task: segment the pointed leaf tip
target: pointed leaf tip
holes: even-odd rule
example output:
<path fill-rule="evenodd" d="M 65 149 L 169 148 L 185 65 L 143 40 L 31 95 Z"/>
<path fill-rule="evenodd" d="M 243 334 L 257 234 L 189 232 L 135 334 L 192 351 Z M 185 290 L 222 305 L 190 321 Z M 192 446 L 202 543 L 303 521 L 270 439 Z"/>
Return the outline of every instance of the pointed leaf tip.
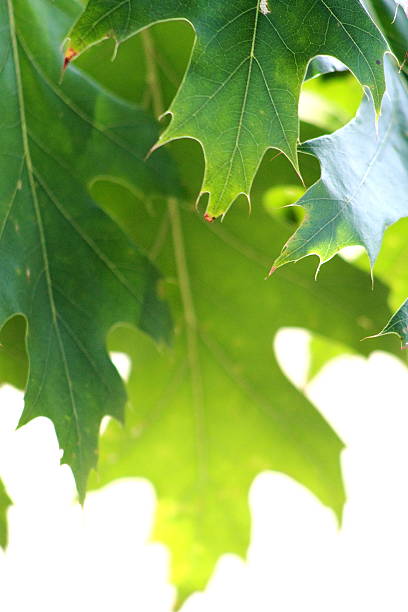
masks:
<path fill-rule="evenodd" d="M 349 68 L 358 79 L 375 93 L 375 100 L 378 108 L 385 88 L 383 68 L 374 62 L 388 50 L 387 43 L 359 0 L 343 3 L 333 0 L 320 3 L 303 0 L 296 3 L 309 9 L 288 11 L 289 3 L 259 0 L 251 5 L 245 0 L 223 3 L 223 11 L 214 11 L 208 19 L 208 2 L 204 0 L 193 2 L 151 2 L 136 0 L 92 0 L 70 33 L 71 43 L 81 52 L 109 35 L 119 43 L 154 23 L 177 19 L 187 19 L 197 34 L 197 44 L 179 90 L 170 107 L 171 122 L 160 139 L 160 145 L 183 137 L 201 142 L 206 163 L 205 190 L 217 205 L 217 216 L 224 214 L 240 194 L 248 194 L 265 151 L 272 149 L 280 151 L 290 160 L 301 180 L 297 150 L 299 134 L 298 100 L 303 78 L 310 60 L 319 55 L 348 58 Z M 292 55 L 281 41 L 290 36 L 291 46 L 300 52 Z M 223 112 L 232 100 L 240 106 L 240 112 Z M 307 31 L 315 33 L 313 45 L 309 45 Z M 276 93 L 271 105 L 270 91 Z M 203 104 L 203 94 L 211 104 Z M 218 122 L 222 113 L 222 130 Z M 354 17 L 350 24 L 350 9 Z"/>

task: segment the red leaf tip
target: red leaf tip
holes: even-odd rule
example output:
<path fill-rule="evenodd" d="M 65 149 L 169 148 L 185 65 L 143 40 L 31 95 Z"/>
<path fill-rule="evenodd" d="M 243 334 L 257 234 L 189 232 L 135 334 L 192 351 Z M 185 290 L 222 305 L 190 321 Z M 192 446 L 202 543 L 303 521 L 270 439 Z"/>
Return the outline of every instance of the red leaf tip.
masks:
<path fill-rule="evenodd" d="M 269 269 L 268 277 L 269 277 L 277 270 L 277 266 L 272 266 L 270 270 Z"/>
<path fill-rule="evenodd" d="M 205 221 L 212 223 L 216 218 L 216 217 L 209 214 L 210 213 L 205 213 L 204 216 Z"/>
<path fill-rule="evenodd" d="M 71 61 L 76 57 L 78 53 L 71 47 L 66 50 L 64 58 L 63 70 L 67 70 L 66 69 Z"/>

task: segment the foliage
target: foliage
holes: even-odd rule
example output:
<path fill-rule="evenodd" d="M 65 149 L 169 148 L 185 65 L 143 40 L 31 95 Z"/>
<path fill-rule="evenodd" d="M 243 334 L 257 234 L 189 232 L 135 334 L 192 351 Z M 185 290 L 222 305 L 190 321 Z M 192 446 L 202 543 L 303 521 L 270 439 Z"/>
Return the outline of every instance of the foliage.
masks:
<path fill-rule="evenodd" d="M 322 178 L 296 203 L 306 209 L 306 217 L 300 228 L 285 246 L 284 250 L 275 262 L 275 267 L 297 260 L 309 254 L 318 254 L 321 264 L 330 259 L 343 247 L 357 245 L 365 246 L 372 267 L 380 250 L 383 234 L 386 228 L 408 214 L 408 202 L 405 196 L 408 191 L 408 176 L 405 163 L 408 158 L 408 113 L 407 108 L 408 88 L 405 80 L 401 79 L 395 66 L 388 60 L 386 64 L 387 84 L 387 96 L 383 102 L 377 130 L 373 130 L 374 117 L 369 100 L 364 99 L 356 118 L 333 135 L 321 137 L 303 144 L 301 150 L 315 155 L 321 160 Z M 383 197 L 387 191 L 387 200 Z"/>
<path fill-rule="evenodd" d="M 394 334 L 398 335 L 401 339 L 402 343 L 402 348 L 408 348 L 408 298 L 393 316 L 381 332 L 376 336 L 380 336 L 390 334 Z"/>
<path fill-rule="evenodd" d="M 224 213 L 239 194 L 249 195 L 254 176 L 265 151 L 273 147 L 283 152 L 298 170 L 298 126 L 297 109 L 300 90 L 309 60 L 318 55 L 333 55 L 348 65 L 371 94 L 378 112 L 384 90 L 384 76 L 381 64 L 387 44 L 358 1 L 348 5 L 336 0 L 311 4 L 309 0 L 275 3 L 270 10 L 261 11 L 259 3 L 248 6 L 247 0 L 220 4 L 215 10 L 213 3 L 203 0 L 193 3 L 187 0 L 168 0 L 156 3 L 133 0 L 126 2 L 91 0 L 70 36 L 70 54 L 77 54 L 107 36 L 111 36 L 119 43 L 152 23 L 170 19 L 186 19 L 193 25 L 197 36 L 188 71 L 170 109 L 172 120 L 157 144 L 163 144 L 177 138 L 195 137 L 203 146 L 206 168 L 201 193 L 209 193 L 206 216 L 213 219 Z"/>
<path fill-rule="evenodd" d="M 0 380 L 27 389 L 21 424 L 41 414 L 52 419 L 66 461 L 73 470 L 81 500 L 85 494 L 89 473 L 96 464 L 99 426 L 103 415 L 114 416 L 101 439 L 97 477 L 91 476 L 90 487 L 100 486 L 122 475 L 151 478 L 159 495 L 155 535 L 171 547 L 173 574 L 182 598 L 204 586 L 218 557 L 224 552 L 246 553 L 250 527 L 247 493 L 255 474 L 267 469 L 281 470 L 305 484 L 341 518 L 344 498 L 339 459 L 343 443 L 306 398 L 281 372 L 272 345 L 281 326 L 304 327 L 314 333 L 312 374 L 333 355 L 350 350 L 366 355 L 377 347 L 397 353 L 395 340 L 379 337 L 394 331 L 407 343 L 407 303 L 393 317 L 388 304 L 395 308 L 407 297 L 405 220 L 383 234 L 386 228 L 408 214 L 407 156 L 407 84 L 403 65 L 408 37 L 406 15 L 392 0 L 371 0 L 368 13 L 359 0 L 293 0 L 223 3 L 183 0 L 91 0 L 85 10 L 71 0 L 8 0 L 0 5 L 0 53 L 2 100 L 0 200 L 0 250 L 2 258 Z M 269 281 L 264 279 L 275 257 L 274 268 L 314 253 L 324 262 L 349 245 L 363 245 L 370 256 L 349 263 L 336 256 L 314 281 L 312 259 L 278 269 Z M 132 361 L 125 426 L 121 425 L 126 397 L 124 386 L 108 357 L 107 349 L 126 352 Z M 207 224 L 197 212 L 194 203 L 207 192 L 205 219 L 224 216 L 234 200 L 238 201 L 221 223 Z M 5 516 L 10 500 L 0 489 L 0 543 L 5 543 Z M 154 119 L 168 108 L 171 116 L 161 135 Z M 89 48 L 107 37 L 122 44 L 111 64 L 112 42 Z M 390 320 L 376 341 L 360 343 L 362 337 L 372 336 Z M 61 44 L 68 32 L 63 80 Z M 379 253 L 373 292 L 371 286 L 372 267 Z M 296 207 L 277 209 L 297 198 Z M 248 216 L 245 201 L 251 198 L 252 214 Z M 362 91 L 366 93 L 353 119 Z"/>
<path fill-rule="evenodd" d="M 4 168 L 1 189 L 5 205 L 1 233 L 3 287 L 0 318 L 4 321 L 16 313 L 24 314 L 28 323 L 27 345 L 30 367 L 22 424 L 42 414 L 52 419 L 67 463 L 71 465 L 77 481 L 80 498 L 84 497 L 89 470 L 96 464 L 97 439 L 101 419 L 105 413 L 122 419 L 125 396 L 120 379 L 107 356 L 105 346 L 106 333 L 116 321 L 128 321 L 151 333 L 158 339 L 168 337 L 169 318 L 166 308 L 156 295 L 157 273 L 147 259 L 90 199 L 85 187 L 94 176 L 110 172 L 117 180 L 130 181 L 136 176 L 138 188 L 150 196 L 159 174 L 166 182 L 161 163 L 145 165 L 142 158 L 155 136 L 153 125 L 141 112 L 117 100 L 77 70 L 72 70 L 60 88 L 60 57 L 58 46 L 71 20 L 68 0 L 56 12 L 46 2 L 1 4 L 1 22 L 9 22 L 9 28 L 2 30 L 5 63 L 1 74 L 4 96 L 8 100 L 3 117 Z M 50 131 L 49 116 L 58 118 Z"/>
<path fill-rule="evenodd" d="M 8 495 L 3 483 L 0 479 L 0 546 L 4 547 L 7 545 L 8 537 L 7 514 L 7 509 L 11 506 L 12 502 Z"/>

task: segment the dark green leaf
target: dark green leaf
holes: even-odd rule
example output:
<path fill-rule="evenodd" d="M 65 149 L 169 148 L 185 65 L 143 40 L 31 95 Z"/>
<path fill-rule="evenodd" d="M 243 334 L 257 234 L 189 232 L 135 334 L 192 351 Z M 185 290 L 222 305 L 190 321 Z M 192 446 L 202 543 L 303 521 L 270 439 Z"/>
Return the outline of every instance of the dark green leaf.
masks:
<path fill-rule="evenodd" d="M 378 21 L 383 30 L 392 50 L 400 62 L 403 63 L 407 60 L 408 44 L 408 19 L 401 2 L 397 6 L 395 0 L 370 0 L 375 15 L 378 19 Z"/>
<path fill-rule="evenodd" d="M 124 184 L 134 184 L 137 192 L 151 197 L 160 185 L 165 193 L 173 177 L 162 154 L 146 167 L 142 159 L 156 137 L 156 129 L 144 113 L 112 96 L 76 69 L 67 74 L 63 85 L 59 84 L 61 65 L 60 42 L 80 8 L 70 0 L 51 3 L 45 0 L 6 0 L 0 4 L 0 51 L 2 106 L 0 140 L 1 162 L 0 191 L 2 286 L 0 306 L 0 321 L 4 322 L 16 313 L 21 313 L 28 322 L 27 346 L 30 366 L 22 424 L 39 415 L 51 417 L 64 452 L 63 461 L 72 466 L 80 495 L 83 499 L 89 470 L 96 464 L 99 425 L 104 413 L 121 419 L 126 398 L 122 383 L 106 352 L 106 334 L 117 321 L 128 321 L 160 339 L 169 337 L 169 313 L 156 294 L 158 273 L 136 247 L 90 199 L 87 188 L 96 176 L 107 175 Z"/>

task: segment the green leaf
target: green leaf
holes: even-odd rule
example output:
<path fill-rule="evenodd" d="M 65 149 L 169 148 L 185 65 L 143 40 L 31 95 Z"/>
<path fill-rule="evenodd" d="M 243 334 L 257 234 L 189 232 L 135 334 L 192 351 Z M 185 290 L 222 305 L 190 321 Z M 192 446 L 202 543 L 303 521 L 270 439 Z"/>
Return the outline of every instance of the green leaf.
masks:
<path fill-rule="evenodd" d="M 401 63 L 405 62 L 407 58 L 408 46 L 408 19 L 400 2 L 397 7 L 395 0 L 370 0 L 373 11 L 388 41 L 393 52 Z"/>
<path fill-rule="evenodd" d="M 96 80 L 121 97 L 154 112 L 153 97 L 146 62 L 145 35 L 132 36 L 116 49 L 114 41 L 110 39 L 99 45 L 92 47 L 77 60 L 76 64 L 92 75 Z M 149 37 L 154 47 L 153 53 L 160 84 L 160 97 L 163 110 L 169 106 L 175 95 L 186 70 L 194 41 L 194 30 L 184 21 L 170 21 L 156 24 L 149 31 Z M 173 44 L 177 39 L 177 45 Z M 115 61 L 111 61 L 114 55 Z"/>
<path fill-rule="evenodd" d="M 354 117 L 358 108 L 361 103 L 363 92 L 360 86 L 351 73 L 343 73 L 334 79 L 333 76 L 310 80 L 303 85 L 299 108 L 299 114 L 302 120 L 322 128 L 326 134 L 334 131 L 342 127 Z"/>
<path fill-rule="evenodd" d="M 66 76 L 63 85 L 59 84 L 61 67 L 60 42 L 78 12 L 78 6 L 70 0 L 62 0 L 55 4 L 44 0 L 8 0 L 0 4 L 0 52 L 2 104 L 0 199 L 0 257 L 2 264 L 2 286 L 0 306 L 0 321 L 5 322 L 16 313 L 22 314 L 28 322 L 27 342 L 30 370 L 21 425 L 42 414 L 54 422 L 59 442 L 64 451 L 62 461 L 72 466 L 80 496 L 84 497 L 89 470 L 96 465 L 99 424 L 105 413 L 122 420 L 126 394 L 119 376 L 108 357 L 106 349 L 106 333 L 119 320 L 138 326 L 159 340 L 168 338 L 170 324 L 167 308 L 156 295 L 159 275 L 147 259 L 104 212 L 97 207 L 88 194 L 88 187 L 96 176 L 107 175 L 124 184 L 134 184 L 138 193 L 152 196 L 157 190 L 154 184 L 162 184 L 165 194 L 174 176 L 162 155 L 146 166 L 142 159 L 156 137 L 156 129 L 144 113 L 114 97 L 75 68 Z"/>
<path fill-rule="evenodd" d="M 395 334 L 399 336 L 401 340 L 402 344 L 402 348 L 407 349 L 408 347 L 408 298 L 391 318 L 387 324 L 378 335 L 370 336 L 374 338 L 390 334 Z"/>
<path fill-rule="evenodd" d="M 19 389 L 24 389 L 27 381 L 28 367 L 28 360 L 25 348 L 25 341 L 26 325 L 24 317 L 18 315 L 13 317 L 5 323 L 0 332 L 0 384 L 10 384 Z"/>
<path fill-rule="evenodd" d="M 1 479 L 0 481 L 0 547 L 6 548 L 8 541 L 8 531 L 7 512 L 8 508 L 13 504 L 7 493 L 4 485 Z"/>
<path fill-rule="evenodd" d="M 270 1 L 268 11 L 264 10 L 259 0 L 254 4 L 245 0 L 215 3 L 211 0 L 162 0 L 158 3 L 147 0 L 90 0 L 85 11 L 71 33 L 67 59 L 107 37 L 112 37 L 118 43 L 153 23 L 171 19 L 186 19 L 194 27 L 197 37 L 189 67 L 181 87 L 170 108 L 172 119 L 157 145 L 185 137 L 197 139 L 202 145 L 206 162 L 205 174 L 201 192 L 209 194 L 206 216 L 208 220 L 223 214 L 240 194 L 249 195 L 252 182 L 265 151 L 271 147 L 281 150 L 298 169 L 297 145 L 299 133 L 299 125 L 297 109 L 300 89 L 310 60 L 318 55 L 332 55 L 348 66 L 373 97 L 375 108 L 379 110 L 385 85 L 382 58 L 388 47 L 384 39 L 358 0 L 290 0 Z"/>
<path fill-rule="evenodd" d="M 392 226 L 385 232 L 380 256 L 377 261 L 375 267 L 375 275 L 389 286 L 390 292 L 389 303 L 393 311 L 397 310 L 408 294 L 408 278 L 406 272 L 406 263 L 408 259 L 408 246 L 407 242 L 408 228 L 408 218 L 404 218 Z M 370 265 L 367 258 L 363 253 L 354 263 L 362 269 L 366 271 L 370 269 Z"/>
<path fill-rule="evenodd" d="M 176 330 L 174 347 L 159 354 L 150 340 L 124 327 L 113 330 L 109 346 L 113 350 L 129 353 L 133 366 L 128 388 L 130 402 L 125 429 L 112 420 L 102 439 L 98 476 L 92 482 L 98 487 L 118 477 L 142 476 L 151 480 L 157 489 L 158 505 L 155 536 L 168 545 L 173 553 L 173 579 L 180 588 L 181 598 L 204 586 L 218 557 L 227 551 L 244 555 L 249 542 L 250 516 L 247 495 L 253 478 L 262 470 L 273 469 L 287 473 L 308 487 L 340 516 L 344 501 L 339 462 L 342 443 L 311 404 L 282 374 L 273 352 L 273 338 L 281 326 L 302 326 L 353 346 L 358 351 L 369 352 L 373 347 L 358 341 L 388 314 L 385 289 L 379 283 L 373 296 L 369 277 L 338 258 L 317 284 L 310 277 L 311 262 L 306 260 L 296 268 L 284 268 L 270 281 L 265 281 L 271 243 L 278 242 L 289 228 L 275 220 L 260 206 L 254 207 L 250 233 L 245 209 L 237 206 L 222 225 L 208 226 L 189 209 L 175 205 L 157 207 L 150 218 L 123 189 L 119 192 L 106 184 L 94 185 L 98 199 L 108 205 L 127 230 L 156 256 L 156 261 L 166 276 L 165 292 L 171 301 Z"/>
<path fill-rule="evenodd" d="M 347 67 L 343 63 L 339 61 L 334 58 L 325 56 L 318 56 L 309 63 L 307 70 L 305 80 L 309 80 L 322 75 L 335 72 L 342 72 L 347 70 Z"/>
<path fill-rule="evenodd" d="M 314 379 L 330 361 L 338 357 L 342 356 L 355 354 L 355 351 L 348 347 L 340 343 L 335 342 L 319 335 L 313 335 L 310 340 L 309 347 L 310 352 L 309 365 L 307 375 L 307 383 Z"/>
<path fill-rule="evenodd" d="M 373 129 L 374 113 L 368 100 L 364 98 L 356 119 L 333 135 L 321 137 L 305 143 L 301 149 L 318 157 L 322 166 L 322 177 L 296 204 L 305 208 L 305 219 L 299 229 L 286 244 L 281 254 L 274 263 L 274 268 L 315 253 L 323 264 L 344 246 L 361 245 L 366 249 L 372 267 L 377 257 L 385 229 L 399 219 L 408 215 L 408 175 L 406 169 L 406 160 L 408 156 L 408 91 L 406 83 L 389 59 L 386 63 L 387 95 L 384 99 L 377 134 Z"/>

